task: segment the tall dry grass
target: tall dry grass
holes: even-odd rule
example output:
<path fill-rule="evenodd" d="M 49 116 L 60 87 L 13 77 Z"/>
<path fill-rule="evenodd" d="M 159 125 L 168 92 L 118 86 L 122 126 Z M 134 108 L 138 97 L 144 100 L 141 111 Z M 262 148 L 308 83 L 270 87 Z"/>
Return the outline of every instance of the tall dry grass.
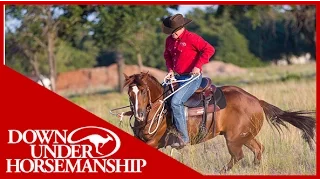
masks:
<path fill-rule="evenodd" d="M 262 162 L 260 166 L 253 166 L 253 153 L 243 146 L 245 157 L 227 174 L 234 175 L 294 175 L 312 175 L 316 173 L 316 157 L 315 152 L 310 151 L 307 144 L 302 140 L 300 132 L 292 126 L 289 126 L 289 131 L 284 130 L 282 135 L 279 135 L 277 131 L 273 130 L 266 121 L 265 121 L 262 129 L 256 138 L 266 147 L 262 158 Z M 277 82 L 265 84 L 247 85 L 241 87 L 255 96 L 283 109 L 284 110 L 316 110 L 316 80 L 303 80 L 301 81 Z M 204 174 L 217 174 L 224 165 L 229 162 L 230 158 L 223 136 L 219 136 L 205 143 L 187 147 L 179 151 L 174 150 L 173 157 L 179 161 Z M 116 93 L 88 95 L 70 98 L 71 101 L 98 116 L 119 127 L 119 119 L 109 114 L 109 110 L 113 108 L 128 105 L 128 96 Z M 131 130 L 128 123 L 128 118 L 125 118 L 123 124 L 120 128 L 129 133 L 132 134 Z M 161 152 L 169 155 L 171 148 L 160 149 Z"/>
<path fill-rule="evenodd" d="M 300 131 L 289 125 L 289 131 L 284 129 L 283 134 L 279 135 L 277 131 L 271 128 L 267 122 L 265 121 L 262 129 L 256 138 L 265 146 L 261 166 L 253 166 L 253 153 L 245 147 L 243 147 L 245 157 L 227 174 L 234 175 L 293 175 L 311 175 L 316 173 L 316 157 L 315 152 L 310 151 L 308 145 L 302 140 Z M 292 81 L 284 83 L 280 82 L 276 83 L 245 86 L 242 88 L 260 99 L 262 99 L 285 110 L 316 110 L 316 85 L 315 81 L 302 81 L 296 82 Z M 178 152 L 174 150 L 174 157 L 178 160 L 204 174 L 217 174 L 224 165 L 229 162 L 230 158 L 223 135 L 215 138 L 207 143 L 189 147 Z M 164 151 L 164 153 L 169 153 L 169 148 Z"/>

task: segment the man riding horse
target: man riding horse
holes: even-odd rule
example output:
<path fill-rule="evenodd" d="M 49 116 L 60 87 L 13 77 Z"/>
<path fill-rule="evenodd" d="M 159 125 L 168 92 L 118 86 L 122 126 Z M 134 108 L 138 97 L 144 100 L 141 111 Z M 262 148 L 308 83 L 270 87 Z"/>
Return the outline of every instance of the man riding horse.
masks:
<path fill-rule="evenodd" d="M 200 36 L 188 30 L 184 27 L 192 21 L 192 20 L 185 18 L 180 14 L 175 14 L 177 15 L 167 17 L 163 22 L 162 29 L 164 33 L 170 35 L 166 38 L 164 56 L 168 72 L 167 77 L 174 77 L 178 80 L 182 80 L 189 79 L 193 73 L 199 75 L 196 80 L 193 81 L 174 94 L 171 101 L 171 106 L 174 120 L 174 124 L 181 135 L 181 141 L 170 145 L 173 147 L 182 147 L 186 145 L 190 142 L 188 135 L 187 126 L 184 109 L 184 104 L 200 86 L 202 79 L 202 66 L 208 62 L 215 52 L 215 48 L 211 45 Z M 180 87 L 187 82 L 178 83 Z"/>
<path fill-rule="evenodd" d="M 312 150 L 314 149 L 313 145 L 315 134 L 315 128 L 316 122 L 313 116 L 314 112 L 305 110 L 299 111 L 295 111 L 283 110 L 263 100 L 258 98 L 241 88 L 236 86 L 226 86 L 216 87 L 209 81 L 205 82 L 208 78 L 202 78 L 201 71 L 203 64 L 207 63 L 215 52 L 213 47 L 199 36 L 186 30 L 184 26 L 192 21 L 185 18 L 180 14 L 166 18 L 163 22 L 163 32 L 169 35 L 166 40 L 164 55 L 169 73 L 166 77 L 170 76 L 176 78 L 179 88 L 169 95 L 167 95 L 168 90 L 172 90 L 177 87 L 165 88 L 156 78 L 149 74 L 143 72 L 129 76 L 125 75 L 125 82 L 124 87 L 128 87 L 128 92 L 130 105 L 109 111 L 115 115 L 113 111 L 130 107 L 131 111 L 115 114 L 120 117 L 127 116 L 135 116 L 135 121 L 130 125 L 135 137 L 141 140 L 147 144 L 157 149 L 165 147 L 169 145 L 174 148 L 179 149 L 190 143 L 192 145 L 205 142 L 219 135 L 223 135 L 225 139 L 228 150 L 231 156 L 229 162 L 224 166 L 220 172 L 224 173 L 229 170 L 239 161 L 245 156 L 242 149 L 245 146 L 253 152 L 254 156 L 254 164 L 260 164 L 264 147 L 256 137 L 261 130 L 265 118 L 280 133 L 281 127 L 288 128 L 287 123 L 288 123 L 301 130 L 302 137 Z M 181 135 L 178 139 L 170 134 L 176 135 L 171 120 L 172 114 L 174 118 L 174 124 Z M 169 78 L 170 83 L 164 82 L 164 84 L 173 84 L 172 78 Z M 172 97 L 170 107 L 168 101 Z M 189 74 L 197 74 L 197 76 L 192 76 Z M 188 107 L 186 114 L 184 108 Z M 189 120 L 186 121 L 185 115 Z M 203 105 L 200 103 L 203 99 Z"/>

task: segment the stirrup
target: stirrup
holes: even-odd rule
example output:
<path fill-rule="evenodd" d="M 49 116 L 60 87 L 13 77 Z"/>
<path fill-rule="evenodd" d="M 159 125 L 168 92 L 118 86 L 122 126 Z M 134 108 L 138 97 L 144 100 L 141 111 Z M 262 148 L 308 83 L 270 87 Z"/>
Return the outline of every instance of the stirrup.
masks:
<path fill-rule="evenodd" d="M 206 126 L 200 126 L 199 133 L 202 134 L 207 134 L 208 131 L 207 130 Z"/>
<path fill-rule="evenodd" d="M 198 138 L 196 138 L 198 142 L 202 141 L 205 137 L 207 135 L 208 131 L 206 127 L 201 125 L 199 129 L 198 134 L 195 136 Z"/>

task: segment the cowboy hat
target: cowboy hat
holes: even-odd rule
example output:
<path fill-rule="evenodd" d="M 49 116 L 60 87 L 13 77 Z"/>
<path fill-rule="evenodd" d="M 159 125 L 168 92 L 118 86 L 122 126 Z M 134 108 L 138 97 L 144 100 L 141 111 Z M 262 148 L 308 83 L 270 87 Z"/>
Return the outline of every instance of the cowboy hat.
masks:
<path fill-rule="evenodd" d="M 184 18 L 182 14 L 175 14 L 177 15 L 166 17 L 163 21 L 162 27 L 162 31 L 166 34 L 171 34 L 175 32 L 188 24 L 193 20 L 186 18 Z"/>

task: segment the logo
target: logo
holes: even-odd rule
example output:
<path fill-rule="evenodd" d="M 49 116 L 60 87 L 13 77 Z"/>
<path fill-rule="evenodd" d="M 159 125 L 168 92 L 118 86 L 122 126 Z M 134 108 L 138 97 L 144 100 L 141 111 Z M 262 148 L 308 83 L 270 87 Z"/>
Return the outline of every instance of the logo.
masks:
<path fill-rule="evenodd" d="M 69 172 L 82 173 L 86 172 L 91 173 L 101 172 L 108 173 L 120 172 L 125 173 L 141 173 L 143 167 L 145 167 L 147 163 L 145 159 L 124 159 L 118 158 L 112 159 L 111 157 L 117 154 L 121 146 L 121 142 L 119 136 L 111 130 L 102 127 L 94 126 L 86 126 L 71 131 L 65 130 L 55 130 L 29 129 L 21 132 L 20 130 L 8 130 L 9 139 L 7 144 L 11 146 L 15 145 L 18 149 L 18 145 L 23 144 L 28 146 L 30 151 L 30 158 L 21 159 L 12 157 L 6 159 L 7 167 L 7 173 L 32 173 L 30 172 L 54 173 Z"/>
<path fill-rule="evenodd" d="M 182 46 L 186 46 L 186 43 L 184 42 L 180 42 L 181 47 Z"/>
<path fill-rule="evenodd" d="M 97 154 L 102 155 L 99 157 L 95 157 L 98 158 L 105 158 L 110 156 L 117 152 L 119 150 L 121 143 L 119 137 L 113 132 L 105 128 L 93 126 L 89 126 L 85 127 L 79 128 L 71 132 L 68 136 L 67 140 L 69 144 L 76 144 L 86 140 L 90 140 L 88 141 L 93 144 Z M 85 137 L 78 140 L 72 140 L 72 136 L 82 129 L 89 129 L 92 128 L 100 129 L 106 132 L 106 136 L 108 136 L 105 138 L 98 134 L 93 134 L 85 136 Z M 108 141 L 115 141 L 115 146 L 113 150 L 110 153 L 106 154 L 99 152 L 99 148 L 101 148 L 106 144 L 110 142 Z M 92 154 L 91 153 L 91 158 L 93 158 Z M 101 145 L 101 146 L 98 145 L 102 144 Z"/>

